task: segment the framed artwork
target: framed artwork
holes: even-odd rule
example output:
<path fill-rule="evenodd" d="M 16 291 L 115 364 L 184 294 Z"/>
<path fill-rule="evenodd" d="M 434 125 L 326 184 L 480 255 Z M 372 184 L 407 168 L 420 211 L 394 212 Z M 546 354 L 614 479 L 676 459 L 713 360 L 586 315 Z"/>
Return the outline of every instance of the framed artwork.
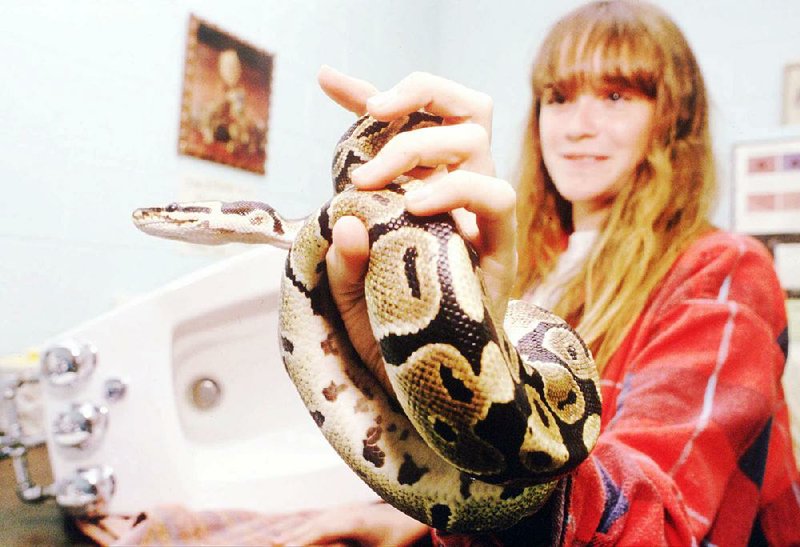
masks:
<path fill-rule="evenodd" d="M 800 62 L 787 65 L 784 72 L 783 111 L 783 123 L 787 125 L 792 124 L 800 124 Z"/>
<path fill-rule="evenodd" d="M 260 174 L 265 174 L 267 136 L 273 56 L 193 15 L 189 20 L 180 126 L 179 153 L 233 166 Z"/>
<path fill-rule="evenodd" d="M 800 298 L 800 277 L 797 273 L 800 269 L 800 138 L 764 141 L 738 144 L 733 148 L 733 227 L 735 231 L 751 235 L 761 240 L 773 254 L 779 277 L 789 296 L 795 298 Z"/>
<path fill-rule="evenodd" d="M 754 142 L 735 145 L 733 151 L 733 179 L 734 183 L 733 226 L 736 231 L 754 235 L 787 234 L 800 234 L 800 138 L 786 140 Z"/>

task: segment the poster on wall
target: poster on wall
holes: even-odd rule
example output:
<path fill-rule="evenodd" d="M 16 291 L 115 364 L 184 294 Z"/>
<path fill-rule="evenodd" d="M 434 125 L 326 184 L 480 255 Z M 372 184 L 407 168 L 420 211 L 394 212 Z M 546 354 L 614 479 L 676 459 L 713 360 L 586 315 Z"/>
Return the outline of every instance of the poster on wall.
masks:
<path fill-rule="evenodd" d="M 183 94 L 180 123 L 179 149 L 180 153 L 236 167 L 260 174 L 265 174 L 269 103 L 274 56 L 193 15 L 189 22 L 186 53 Z"/>
<path fill-rule="evenodd" d="M 800 234 L 800 138 L 787 140 L 746 143 L 736 145 L 733 152 L 734 194 L 734 229 L 739 232 L 756 235 L 771 234 Z"/>
<path fill-rule="evenodd" d="M 733 225 L 735 231 L 755 236 L 765 243 L 773 254 L 779 276 L 790 297 L 800 299 L 800 218 L 800 138 L 737 144 L 733 151 L 733 176 L 734 180 Z"/>

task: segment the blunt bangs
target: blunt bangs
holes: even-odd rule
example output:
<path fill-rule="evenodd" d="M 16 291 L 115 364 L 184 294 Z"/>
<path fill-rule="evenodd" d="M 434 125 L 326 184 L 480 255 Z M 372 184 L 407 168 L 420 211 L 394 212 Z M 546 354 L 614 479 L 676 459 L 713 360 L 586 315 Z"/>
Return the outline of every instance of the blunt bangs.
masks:
<path fill-rule="evenodd" d="M 541 46 L 537 72 L 533 76 L 533 91 L 540 98 L 546 89 L 556 89 L 568 95 L 583 89 L 597 90 L 612 87 L 636 92 L 651 99 L 657 99 L 659 83 L 664 68 L 663 53 L 658 46 L 656 37 L 651 34 L 646 24 L 638 16 L 610 4 L 600 4 L 600 6 L 590 5 L 577 11 L 573 17 L 567 17 L 556 25 L 548 40 Z"/>

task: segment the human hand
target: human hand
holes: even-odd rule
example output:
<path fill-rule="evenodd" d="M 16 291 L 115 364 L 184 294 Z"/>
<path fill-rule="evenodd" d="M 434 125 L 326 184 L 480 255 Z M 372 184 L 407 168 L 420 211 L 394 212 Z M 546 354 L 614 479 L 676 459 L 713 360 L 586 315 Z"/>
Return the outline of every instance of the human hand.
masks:
<path fill-rule="evenodd" d="M 495 317 L 502 319 L 516 270 L 515 221 L 515 192 L 509 183 L 494 177 L 494 165 L 490 153 L 492 102 L 488 96 L 443 78 L 423 73 L 412 74 L 387 92 L 380 93 L 370 84 L 324 67 L 317 76 L 322 89 L 341 106 L 359 115 L 367 113 L 380 120 L 388 121 L 421 109 L 442 117 L 443 125 L 401 133 L 387 143 L 375 158 L 352 173 L 352 182 L 360 189 L 379 189 L 402 174 L 410 174 L 425 181 L 425 186 L 406 195 L 406 209 L 422 217 L 450 211 L 464 236 L 478 252 L 482 272 Z M 371 333 L 363 296 L 364 278 L 368 262 L 368 240 L 366 230 L 357 218 L 345 217 L 336 222 L 333 232 L 333 243 L 327 257 L 330 287 L 355 349 L 389 391 L 378 347 Z"/>
<path fill-rule="evenodd" d="M 276 545 L 346 545 L 356 542 L 363 547 L 397 547 L 411 544 L 429 533 L 429 528 L 385 503 L 372 503 L 341 506 L 308 514 L 290 514 L 279 517 L 270 524 L 276 535 L 273 540 Z"/>

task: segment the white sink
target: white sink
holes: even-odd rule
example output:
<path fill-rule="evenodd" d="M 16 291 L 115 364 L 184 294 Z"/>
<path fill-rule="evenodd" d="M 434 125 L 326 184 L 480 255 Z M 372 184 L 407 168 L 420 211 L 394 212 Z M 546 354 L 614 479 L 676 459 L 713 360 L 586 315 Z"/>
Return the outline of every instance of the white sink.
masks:
<path fill-rule="evenodd" d="M 277 315 L 280 279 L 286 252 L 264 247 L 232 258 L 195 273 L 57 337 L 53 342 L 65 339 L 89 342 L 97 348 L 97 368 L 84 384 L 71 388 L 44 386 L 46 417 L 49 423 L 73 402 L 91 401 L 108 407 L 108 431 L 93 450 L 81 451 L 60 447 L 48 436 L 48 446 L 55 479 L 64 479 L 80 467 L 102 464 L 112 467 L 117 489 L 108 506 L 108 513 L 134 513 L 159 504 L 182 504 L 195 509 L 236 508 L 270 512 L 281 512 L 377 498 L 341 460 L 317 429 L 286 374 L 278 350 Z M 118 402 L 104 401 L 102 384 L 110 378 L 121 378 L 129 384 L 126 395 Z"/>

